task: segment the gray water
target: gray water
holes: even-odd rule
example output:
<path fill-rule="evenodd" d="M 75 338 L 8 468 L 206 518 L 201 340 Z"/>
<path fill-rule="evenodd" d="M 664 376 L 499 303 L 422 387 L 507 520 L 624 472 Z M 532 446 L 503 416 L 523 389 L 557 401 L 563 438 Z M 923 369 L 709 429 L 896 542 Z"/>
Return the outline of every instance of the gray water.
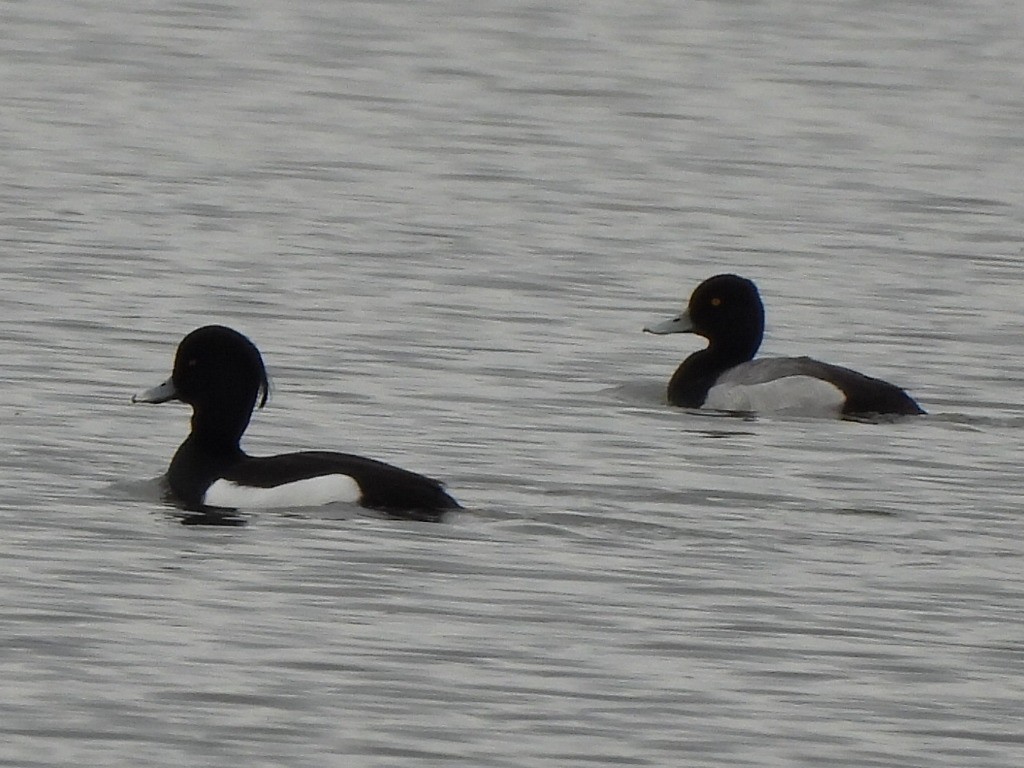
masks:
<path fill-rule="evenodd" d="M 1018 766 L 1024 763 L 1024 697 L 1021 334 L 1024 197 L 1024 20 L 1017 0 L 958 2 L 423 2 L 193 3 L 32 0 L 0 10 L 0 349 L 4 447 L 0 463 L 0 766 Z M 131 393 L 165 379 L 179 338 L 208 321 L 235 325 L 261 346 L 275 382 L 271 405 L 254 419 L 245 446 L 256 455 L 309 447 L 359 452 L 444 479 L 466 509 L 440 524 L 400 522 L 346 507 L 248 514 L 243 528 L 182 527 L 155 487 L 188 424 L 184 406 L 130 406 Z M 715 417 L 666 407 L 663 386 L 698 338 L 642 336 L 644 322 L 676 311 L 700 279 L 733 270 L 757 280 L 768 305 L 767 354 L 809 354 L 900 383 L 931 415 L 893 424 Z"/>

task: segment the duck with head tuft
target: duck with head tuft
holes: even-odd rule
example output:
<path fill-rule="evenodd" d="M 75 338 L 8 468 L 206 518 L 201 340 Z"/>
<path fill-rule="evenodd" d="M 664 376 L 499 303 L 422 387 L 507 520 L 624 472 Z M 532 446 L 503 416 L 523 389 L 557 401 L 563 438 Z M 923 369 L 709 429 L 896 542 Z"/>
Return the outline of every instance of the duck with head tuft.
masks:
<path fill-rule="evenodd" d="M 892 384 L 843 367 L 803 357 L 753 359 L 761 344 L 764 332 L 764 308 L 757 287 L 752 281 L 734 274 L 722 274 L 707 279 L 693 291 L 685 311 L 677 317 L 643 328 L 655 334 L 694 333 L 708 339 L 708 346 L 685 359 L 671 379 L 667 390 L 670 404 L 684 407 L 747 412 L 768 412 L 855 418 L 883 415 L 917 415 L 925 412 L 904 390 Z"/>
<path fill-rule="evenodd" d="M 248 457 L 239 444 L 255 407 L 265 406 L 270 386 L 260 352 L 246 336 L 226 326 L 212 325 L 193 330 L 178 346 L 171 377 L 162 384 L 133 397 L 133 402 L 156 403 L 178 400 L 192 406 L 191 432 L 173 456 L 166 478 L 172 498 L 188 510 L 204 513 L 219 510 L 314 506 L 337 501 L 350 501 L 406 519 L 439 520 L 444 511 L 460 507 L 438 481 L 382 462 L 350 454 L 322 451 L 306 451 L 267 457 Z"/>

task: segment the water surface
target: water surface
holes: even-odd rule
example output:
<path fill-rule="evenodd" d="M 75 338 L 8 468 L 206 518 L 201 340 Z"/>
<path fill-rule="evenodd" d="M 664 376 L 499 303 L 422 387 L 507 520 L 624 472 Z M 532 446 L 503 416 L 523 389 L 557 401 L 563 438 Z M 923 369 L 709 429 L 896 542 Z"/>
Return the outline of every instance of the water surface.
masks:
<path fill-rule="evenodd" d="M 14 766 L 822 766 L 1021 765 L 1022 646 L 1020 349 L 1024 32 L 1016 3 L 458 3 L 134 3 L 42 1 L 9 5 L 0 32 L 0 148 L 6 175 L 0 194 L 0 349 L 5 448 L 0 464 L 0 764 Z M 178 339 L 208 321 L 235 325 L 260 345 L 274 378 L 271 405 L 255 418 L 245 445 L 253 454 L 312 447 L 359 452 L 442 478 L 467 508 L 441 525 L 391 521 L 352 508 L 259 512 L 241 528 L 182 527 L 153 484 L 188 429 L 185 408 L 130 406 L 131 393 L 166 378 Z M 758 281 L 768 306 L 767 354 L 810 354 L 900 383 L 931 415 L 893 424 L 726 418 L 667 408 L 662 393 L 674 367 L 700 340 L 642 336 L 644 322 L 673 311 L 705 276 L 735 270 Z"/>

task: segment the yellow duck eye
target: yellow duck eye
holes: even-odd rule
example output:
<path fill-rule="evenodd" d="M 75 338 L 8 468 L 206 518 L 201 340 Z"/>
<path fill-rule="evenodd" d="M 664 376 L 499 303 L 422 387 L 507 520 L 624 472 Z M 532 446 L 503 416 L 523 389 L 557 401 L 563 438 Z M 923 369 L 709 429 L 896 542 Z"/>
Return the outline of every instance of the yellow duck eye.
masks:
<path fill-rule="evenodd" d="M 719 307 L 722 303 L 722 299 L 718 297 L 714 297 L 710 300 L 710 304 L 714 307 Z"/>

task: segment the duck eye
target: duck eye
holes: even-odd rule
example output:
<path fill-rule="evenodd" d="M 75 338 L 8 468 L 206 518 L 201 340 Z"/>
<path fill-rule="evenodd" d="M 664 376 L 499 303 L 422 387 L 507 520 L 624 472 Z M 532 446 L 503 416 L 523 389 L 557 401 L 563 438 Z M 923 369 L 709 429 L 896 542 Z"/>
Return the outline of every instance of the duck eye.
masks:
<path fill-rule="evenodd" d="M 196 367 L 198 363 L 198 359 L 193 357 L 188 360 L 186 365 L 188 366 L 186 367 L 192 368 Z"/>
<path fill-rule="evenodd" d="M 710 300 L 710 304 L 714 307 L 719 307 L 722 303 L 721 297 L 720 299 L 718 296 L 714 297 Z"/>

